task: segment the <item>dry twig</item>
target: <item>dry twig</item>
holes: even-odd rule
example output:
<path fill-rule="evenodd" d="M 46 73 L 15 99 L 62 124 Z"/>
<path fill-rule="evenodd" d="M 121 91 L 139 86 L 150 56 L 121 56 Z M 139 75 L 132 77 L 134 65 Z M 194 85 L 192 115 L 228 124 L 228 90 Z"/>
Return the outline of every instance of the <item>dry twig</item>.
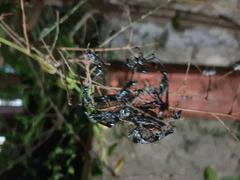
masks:
<path fill-rule="evenodd" d="M 20 0 L 22 15 L 22 23 L 23 31 L 25 42 L 25 44 L 29 54 L 30 54 L 30 49 L 29 40 L 27 32 L 26 18 L 24 4 L 24 0 Z"/>

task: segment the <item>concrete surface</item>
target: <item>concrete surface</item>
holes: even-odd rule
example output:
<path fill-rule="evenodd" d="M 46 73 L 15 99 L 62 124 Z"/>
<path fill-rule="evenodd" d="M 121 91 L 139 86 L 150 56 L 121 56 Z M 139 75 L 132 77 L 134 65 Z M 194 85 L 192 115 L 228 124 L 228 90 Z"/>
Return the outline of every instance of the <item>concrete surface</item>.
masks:
<path fill-rule="evenodd" d="M 197 120 L 191 119 L 193 120 L 184 120 L 178 123 L 176 133 L 167 137 L 160 142 L 155 144 L 142 145 L 140 144 L 133 144 L 128 138 L 123 138 L 112 157 L 110 161 L 110 165 L 114 166 L 118 158 L 123 157 L 124 159 L 124 165 L 119 174 L 119 178 L 114 178 L 116 179 L 129 180 L 193 180 L 199 180 L 203 179 L 204 168 L 211 166 L 218 174 L 218 178 L 225 176 L 231 176 L 240 177 L 240 143 L 233 140 L 233 139 L 227 131 L 218 121 Z M 236 130 L 237 124 L 230 121 L 226 122 L 228 126 Z M 115 179 L 106 174 L 103 179 Z M 107 130 L 108 134 L 113 134 L 114 129 Z M 110 141 L 114 143 L 114 138 Z"/>

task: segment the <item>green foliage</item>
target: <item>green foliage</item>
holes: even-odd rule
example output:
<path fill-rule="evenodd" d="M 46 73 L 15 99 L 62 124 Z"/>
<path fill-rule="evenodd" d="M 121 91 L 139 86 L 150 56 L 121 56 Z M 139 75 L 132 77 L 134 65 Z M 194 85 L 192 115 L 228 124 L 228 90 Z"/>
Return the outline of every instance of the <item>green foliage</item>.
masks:
<path fill-rule="evenodd" d="M 25 46 L 21 46 L 10 37 L 0 27 L 0 56 L 4 59 L 4 63 L 12 67 L 20 80 L 20 84 L 13 84 L 1 90 L 0 99 L 8 99 L 23 98 L 24 113 L 12 115 L 11 120 L 0 117 L 0 129 L 1 135 L 6 136 L 7 142 L 1 147 L 0 166 L 0 179 L 13 179 L 17 178 L 22 179 L 86 179 L 91 176 L 102 175 L 103 170 L 101 159 L 97 157 L 90 158 L 91 142 L 94 135 L 93 125 L 88 121 L 85 112 L 87 110 L 80 106 L 82 97 L 82 86 L 77 75 L 82 74 L 81 69 L 73 65 L 71 67 L 73 71 L 69 71 L 66 67 L 62 68 L 56 67 L 48 58 L 49 54 L 48 51 L 40 46 L 36 50 L 32 49 L 30 54 Z M 37 25 L 29 34 L 29 39 L 32 44 L 39 44 L 40 34 L 44 37 L 45 44 L 52 44 L 56 26 L 56 9 L 49 7 L 44 7 L 44 12 L 38 21 Z M 60 28 L 56 45 L 70 47 L 85 46 L 76 39 L 68 37 L 72 29 L 70 26 L 64 26 L 67 20 L 69 25 L 74 25 L 75 19 L 79 19 L 82 13 L 76 15 L 76 11 L 86 1 L 84 0 L 64 9 L 64 13 L 60 12 Z M 3 20 L 8 24 L 14 24 L 13 30 L 18 34 L 22 34 L 22 29 L 18 27 L 18 22 L 20 11 L 19 4 L 8 2 L 0 4 L 0 12 L 12 13 L 11 17 Z M 92 39 L 91 33 L 95 33 L 97 27 L 89 28 L 90 33 L 87 34 L 90 45 L 97 45 L 96 38 Z M 71 91 L 74 98 L 72 106 L 67 106 L 67 91 Z M 67 58 L 78 58 L 77 53 L 62 53 Z M 88 88 L 88 94 L 92 95 L 95 90 L 94 86 Z M 26 6 L 26 15 L 31 14 L 30 6 Z M 113 153 L 116 144 L 109 149 L 109 155 Z M 55 50 L 52 55 L 57 58 L 60 56 Z M 89 112 L 91 111 L 91 107 L 87 107 Z M 1 76 L 6 74 L 1 71 Z"/>
<path fill-rule="evenodd" d="M 217 180 L 217 174 L 215 170 L 214 170 L 209 166 L 205 168 L 204 173 L 204 180 Z"/>
<path fill-rule="evenodd" d="M 107 152 L 108 156 L 111 156 L 116 149 L 118 145 L 118 143 L 114 143 L 109 147 Z"/>
<path fill-rule="evenodd" d="M 177 11 L 174 17 L 173 17 L 171 22 L 174 29 L 178 31 L 183 31 L 184 29 L 182 26 L 180 20 L 181 22 L 181 12 L 179 11 Z"/>
<path fill-rule="evenodd" d="M 100 159 L 99 158 L 95 158 L 94 157 L 93 161 L 92 165 L 93 163 L 92 172 L 93 176 L 98 176 L 103 174 L 102 168 L 103 170 L 102 165 L 102 163 Z"/>
<path fill-rule="evenodd" d="M 204 175 L 203 173 L 204 177 L 204 180 L 240 180 L 240 177 L 226 176 L 218 178 L 217 172 L 209 166 L 207 166 L 204 170 Z"/>

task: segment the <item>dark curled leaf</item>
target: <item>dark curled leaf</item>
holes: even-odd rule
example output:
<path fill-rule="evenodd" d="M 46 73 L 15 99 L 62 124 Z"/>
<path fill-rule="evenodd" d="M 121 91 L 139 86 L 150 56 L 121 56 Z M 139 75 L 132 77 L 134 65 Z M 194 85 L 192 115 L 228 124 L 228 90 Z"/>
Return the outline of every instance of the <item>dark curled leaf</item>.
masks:
<path fill-rule="evenodd" d="M 83 100 L 83 104 L 86 108 L 91 102 L 91 100 L 88 93 L 90 93 L 87 91 L 89 91 L 88 87 L 84 87 L 82 93 Z"/>
<path fill-rule="evenodd" d="M 98 103 L 106 103 L 112 101 L 117 101 L 117 99 L 115 95 L 102 95 L 104 96 L 100 96 L 94 97 L 94 101 Z"/>
<path fill-rule="evenodd" d="M 165 95 L 167 93 L 168 87 L 168 73 L 164 71 L 162 74 L 162 79 L 160 85 L 159 94 L 161 95 Z"/>
<path fill-rule="evenodd" d="M 136 85 L 137 81 L 136 80 L 132 80 L 130 81 L 125 85 L 123 89 L 127 89 L 131 87 L 132 86 Z"/>
<path fill-rule="evenodd" d="M 97 122 L 104 125 L 108 127 L 112 127 L 116 125 L 116 124 L 119 120 L 119 119 L 116 113 L 112 112 L 100 112 L 98 111 L 93 113 L 89 116 L 90 121 L 91 120 Z"/>
<path fill-rule="evenodd" d="M 146 110 L 153 109 L 157 107 L 158 106 L 157 101 L 150 101 L 152 102 L 145 103 L 140 105 L 139 108 L 145 111 Z"/>
<path fill-rule="evenodd" d="M 156 100 L 155 101 L 156 103 L 159 107 L 160 112 L 164 112 L 167 108 L 167 103 L 163 102 L 163 101 L 159 95 L 158 91 L 154 88 L 153 87 L 149 87 L 148 86 L 147 91 L 151 96 L 155 97 Z"/>
<path fill-rule="evenodd" d="M 142 66 L 145 64 L 143 63 L 147 60 L 141 55 L 137 57 L 135 57 L 132 59 L 127 59 L 127 66 L 130 70 L 135 71 L 146 72 L 146 69 Z"/>
<path fill-rule="evenodd" d="M 160 132 L 158 136 L 159 141 L 160 140 L 164 138 L 170 134 L 174 133 L 175 128 L 173 127 L 170 128 L 170 129 L 163 131 Z"/>
<path fill-rule="evenodd" d="M 97 54 L 93 51 L 91 50 L 87 50 L 86 49 L 85 54 L 87 57 L 87 58 L 91 63 L 91 69 L 94 68 L 95 68 L 94 73 L 94 75 L 92 77 L 93 79 L 100 78 L 102 79 L 104 75 L 104 71 L 103 64 L 104 64 Z"/>
<path fill-rule="evenodd" d="M 174 132 L 174 128 L 172 128 L 172 127 L 166 130 L 165 131 L 160 129 L 158 130 L 156 129 L 152 131 L 151 130 L 137 127 L 132 131 L 130 133 L 128 137 L 135 143 L 145 144 L 152 143 L 156 142 L 161 140 L 170 134 Z"/>
<path fill-rule="evenodd" d="M 162 122 L 157 120 L 150 117 L 145 116 L 141 115 L 142 116 L 136 115 L 134 116 L 131 118 L 130 117 L 130 122 L 131 120 L 134 124 L 139 125 L 151 126 L 160 127 L 165 126 L 165 123 Z"/>
<path fill-rule="evenodd" d="M 158 135 L 162 134 L 157 131 L 158 132 L 151 132 L 150 130 L 137 127 L 138 128 L 133 129 L 133 131 L 131 131 L 128 137 L 135 143 L 144 144 L 154 143 L 155 142 L 161 140 L 160 136 Z"/>
<path fill-rule="evenodd" d="M 181 118 L 181 114 L 182 112 L 183 111 L 179 110 L 175 112 L 173 117 L 175 120 L 179 120 Z"/>
<path fill-rule="evenodd" d="M 137 82 L 138 81 L 132 80 L 130 81 L 125 85 L 121 91 L 116 94 L 116 96 L 117 100 L 121 101 L 123 100 L 127 100 L 130 96 L 131 93 L 129 89 L 130 87 L 135 85 Z"/>
<path fill-rule="evenodd" d="M 95 68 L 95 69 L 92 76 L 90 77 L 95 80 L 98 78 L 103 79 L 104 77 L 104 69 L 102 65 L 93 65 L 95 66 L 91 66 L 91 68 Z"/>
<path fill-rule="evenodd" d="M 138 81 L 132 80 L 128 81 L 121 90 L 115 92 L 115 94 L 98 96 L 93 98 L 96 107 L 100 107 L 103 109 L 99 110 L 95 109 L 90 115 L 88 114 L 89 119 L 95 122 L 99 123 L 108 127 L 112 127 L 119 123 L 120 121 L 130 127 L 131 130 L 128 136 L 134 143 L 146 144 L 155 142 L 161 140 L 170 134 L 174 133 L 175 127 L 174 125 L 169 123 L 168 119 L 181 119 L 181 111 L 171 111 L 168 107 L 168 102 L 163 100 L 162 97 L 168 94 L 168 82 L 169 84 L 168 74 L 163 65 L 164 69 L 159 71 L 162 73 L 161 81 L 157 89 L 150 85 L 142 89 L 135 90 L 131 89 Z M 149 61 L 156 58 L 153 53 L 151 56 L 145 58 L 141 52 L 140 55 L 131 59 L 127 59 L 127 65 L 133 72 L 138 71 L 142 72 L 146 70 L 145 66 L 149 67 L 153 67 L 151 62 Z M 104 75 L 103 63 L 99 57 L 93 51 L 89 50 L 84 53 L 91 62 L 91 68 L 95 68 L 93 78 L 100 77 Z M 84 103 L 86 106 L 91 102 L 91 98 L 89 96 L 87 88 L 83 91 Z M 115 144 L 109 148 L 109 151 L 113 151 Z M 150 99 L 145 100 L 144 97 L 145 96 Z"/>
<path fill-rule="evenodd" d="M 131 59 L 127 59 L 127 64 L 126 64 L 129 69 L 133 71 L 143 72 L 144 73 L 148 72 L 148 70 L 146 66 L 144 65 L 146 64 L 152 60 L 155 59 L 155 55 L 153 54 L 149 55 L 151 56 L 145 57 L 144 58 L 142 51 L 141 53 L 140 51 L 139 56 L 137 56 Z"/>
<path fill-rule="evenodd" d="M 116 99 L 119 101 L 127 100 L 129 97 L 131 92 L 127 89 L 121 91 L 116 95 Z"/>
<path fill-rule="evenodd" d="M 99 57 L 94 51 L 90 50 L 86 50 L 85 53 L 85 54 L 92 64 L 97 65 L 102 64 L 102 63 Z"/>
<path fill-rule="evenodd" d="M 120 110 L 118 116 L 120 119 L 124 119 L 128 118 L 133 115 L 133 113 L 132 109 L 128 108 L 130 107 L 125 107 L 121 109 Z"/>
<path fill-rule="evenodd" d="M 138 128 L 135 129 L 131 132 L 130 133 L 128 136 L 134 143 L 146 144 L 150 143 L 149 142 L 143 139 Z"/>

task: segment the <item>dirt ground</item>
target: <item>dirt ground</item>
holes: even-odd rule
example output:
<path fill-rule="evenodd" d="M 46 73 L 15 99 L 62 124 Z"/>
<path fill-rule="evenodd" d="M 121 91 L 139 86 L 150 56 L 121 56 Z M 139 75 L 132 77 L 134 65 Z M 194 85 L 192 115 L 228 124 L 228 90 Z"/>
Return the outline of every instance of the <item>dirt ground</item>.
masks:
<path fill-rule="evenodd" d="M 124 163 L 122 170 L 121 170 L 117 179 L 128 180 L 160 180 L 158 179 L 167 180 L 193 180 L 191 179 L 199 180 L 203 179 L 203 175 L 204 169 L 208 166 L 216 170 L 219 179 L 226 176 L 240 177 L 240 143 L 235 141 L 223 126 L 217 121 L 202 120 L 200 119 L 196 120 L 192 119 L 190 120 L 184 120 L 178 123 L 177 130 L 174 134 L 167 137 L 160 142 L 155 144 L 134 144 L 129 139 L 125 138 L 120 142 L 115 153 L 113 155 L 112 164 L 116 163 L 116 160 L 123 157 Z M 230 122 L 225 122 L 231 127 L 236 127 L 236 123 Z M 107 175 L 102 178 L 105 179 L 113 179 L 113 177 Z"/>

